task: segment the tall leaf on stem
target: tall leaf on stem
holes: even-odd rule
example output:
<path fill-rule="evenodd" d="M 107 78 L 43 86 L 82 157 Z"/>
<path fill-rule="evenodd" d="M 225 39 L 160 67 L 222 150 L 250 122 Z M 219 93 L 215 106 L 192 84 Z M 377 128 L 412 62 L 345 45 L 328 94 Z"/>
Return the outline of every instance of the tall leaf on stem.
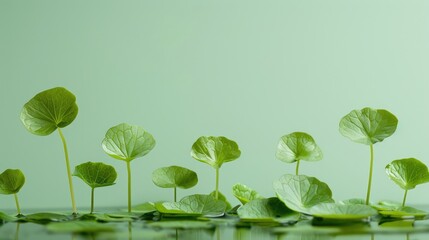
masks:
<path fill-rule="evenodd" d="M 306 133 L 302 132 L 293 132 L 293 133 L 282 136 L 278 144 L 276 155 L 278 159 L 284 162 L 291 163 L 296 162 L 296 167 L 295 174 L 298 175 L 299 173 L 299 166 L 301 160 L 308 161 L 320 161 L 323 157 L 322 151 L 316 143 L 312 136 Z"/>
<path fill-rule="evenodd" d="M 109 129 L 106 133 L 105 137 L 102 142 L 102 147 L 105 152 L 110 156 L 116 159 L 121 160 L 126 162 L 127 167 L 127 171 L 128 179 L 127 177 L 128 187 L 128 212 L 131 212 L 131 169 L 130 162 L 135 159 L 144 156 L 150 152 L 155 146 L 156 142 L 152 135 L 144 130 L 142 127 L 125 123 L 122 123 Z"/>
<path fill-rule="evenodd" d="M 429 174 L 428 167 L 422 162 L 414 158 L 406 158 L 392 161 L 391 163 L 386 166 L 386 172 L 390 179 L 403 189 L 405 190 L 403 199 L 402 203 L 402 207 L 405 207 L 405 204 L 407 196 L 408 190 L 414 189 L 417 185 L 429 182 Z"/>
<path fill-rule="evenodd" d="M 76 103 L 76 99 L 74 95 L 66 89 L 62 87 L 58 87 L 50 89 L 41 92 L 36 95 L 25 104 L 21 112 L 20 119 L 28 131 L 36 135 L 43 136 L 49 135 L 57 129 L 63 145 L 69 186 L 72 205 L 73 214 L 77 214 L 77 210 L 75 201 L 69 156 L 66 141 L 61 129 L 72 123 L 78 114 L 78 107 Z"/>
<path fill-rule="evenodd" d="M 19 216 L 21 215 L 21 211 L 19 203 L 17 194 L 25 183 L 25 177 L 21 170 L 17 169 L 8 169 L 1 173 L 0 176 L 0 194 L 3 194 L 8 195 L 12 194 L 14 195 L 17 211 L 17 215 Z"/>
<path fill-rule="evenodd" d="M 196 140 L 192 147 L 191 152 L 191 156 L 195 159 L 210 165 L 216 170 L 215 196 L 215 200 L 219 200 L 219 170 L 223 163 L 233 161 L 240 157 L 241 152 L 236 142 L 225 137 L 221 136 L 218 137 L 214 136 L 202 136 Z"/>
<path fill-rule="evenodd" d="M 341 119 L 339 125 L 339 130 L 342 135 L 357 143 L 369 145 L 370 149 L 370 162 L 368 182 L 366 201 L 366 205 L 369 205 L 371 189 L 374 155 L 373 146 L 374 144 L 382 141 L 393 134 L 396 130 L 398 122 L 397 118 L 393 114 L 386 110 L 382 109 L 375 109 L 367 107 L 360 110 L 354 110 L 352 111 Z"/>
<path fill-rule="evenodd" d="M 195 186 L 198 182 L 198 178 L 196 172 L 186 168 L 178 166 L 171 166 L 159 168 L 153 171 L 152 175 L 152 179 L 153 183 L 159 187 L 164 188 L 173 188 L 174 190 L 173 196 L 174 202 L 177 202 L 177 188 L 187 189 Z"/>

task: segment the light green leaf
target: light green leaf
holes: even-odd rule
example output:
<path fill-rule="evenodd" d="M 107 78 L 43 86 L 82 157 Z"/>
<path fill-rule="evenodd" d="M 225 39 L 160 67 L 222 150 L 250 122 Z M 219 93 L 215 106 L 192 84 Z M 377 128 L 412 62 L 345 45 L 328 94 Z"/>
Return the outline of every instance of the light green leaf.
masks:
<path fill-rule="evenodd" d="M 312 207 L 320 203 L 330 203 L 335 201 L 332 198 L 332 193 L 329 187 L 326 183 L 320 181 L 314 177 L 310 177 L 303 175 L 295 175 L 287 174 L 282 176 L 279 180 L 275 181 L 274 182 L 273 186 L 278 198 L 285 203 L 287 207 L 295 211 L 304 213 L 311 214 L 309 210 Z"/>
<path fill-rule="evenodd" d="M 137 158 L 144 156 L 150 152 L 154 148 L 155 144 L 155 140 L 151 134 L 147 132 L 140 126 L 130 125 L 126 123 L 122 123 L 109 129 L 106 134 L 102 142 L 102 146 L 104 151 L 110 156 L 116 159 L 125 161 L 129 162 Z"/>
<path fill-rule="evenodd" d="M 180 220 L 178 221 L 161 221 L 149 223 L 147 226 L 149 227 L 158 228 L 164 228 L 169 229 L 167 228 L 180 229 L 210 229 L 215 227 L 216 226 L 212 223 L 207 221 Z"/>
<path fill-rule="evenodd" d="M 352 220 L 361 219 L 377 215 L 378 211 L 370 206 L 362 204 L 351 204 L 347 205 L 335 203 L 321 203 L 314 206 L 310 209 L 310 212 L 313 216 L 320 217 L 327 219 L 335 219 Z"/>
<path fill-rule="evenodd" d="M 238 183 L 234 185 L 233 184 L 232 191 L 234 196 L 243 204 L 245 204 L 255 199 L 262 199 L 263 197 L 258 193 L 254 190 L 243 184 Z"/>
<path fill-rule="evenodd" d="M 242 206 L 238 210 L 238 214 L 240 219 L 250 221 L 274 221 L 275 218 L 283 218 L 287 216 L 293 215 L 297 216 L 296 212 L 292 211 L 291 209 L 287 208 L 285 204 L 276 197 L 264 199 L 255 199 Z"/>
<path fill-rule="evenodd" d="M 68 221 L 70 222 L 52 223 L 51 223 L 47 225 L 47 229 L 51 232 L 60 233 L 84 233 L 105 232 L 111 232 L 115 230 L 115 228 L 111 225 L 100 223 L 93 221 Z"/>
<path fill-rule="evenodd" d="M 147 202 L 145 203 L 139 204 L 132 207 L 132 212 L 135 213 L 148 213 L 156 211 L 155 204 L 152 202 Z"/>
<path fill-rule="evenodd" d="M 342 118 L 339 124 L 339 129 L 341 134 L 346 137 L 355 142 L 364 144 L 369 145 L 377 143 L 382 141 L 393 134 L 397 128 L 398 120 L 393 114 L 386 110 L 380 109 L 374 109 L 367 107 L 360 110 L 354 110 Z"/>
<path fill-rule="evenodd" d="M 229 211 L 232 207 L 232 206 L 228 200 L 225 195 L 220 192 L 218 192 L 218 200 L 223 201 L 226 205 L 226 210 L 224 211 Z M 212 191 L 209 195 L 215 198 L 216 194 L 216 191 Z"/>
<path fill-rule="evenodd" d="M 169 202 L 159 203 L 155 205 L 155 206 L 159 212 L 166 214 L 192 215 L 199 216 L 197 215 L 202 215 L 219 213 L 223 213 L 226 209 L 226 205 L 223 201 L 219 200 L 214 200 L 216 199 L 209 195 L 196 194 L 194 195 L 186 196 L 178 202 Z"/>
<path fill-rule="evenodd" d="M 70 220 L 70 217 L 66 215 L 58 213 L 48 213 L 50 212 L 45 213 L 41 212 L 43 213 L 38 213 L 30 214 L 25 216 L 24 220 L 29 222 L 44 223 L 54 222 L 65 221 Z"/>
<path fill-rule="evenodd" d="M 152 174 L 152 180 L 154 184 L 162 188 L 172 188 L 179 187 L 177 188 L 187 189 L 192 187 L 196 185 L 198 181 L 197 174 L 193 171 L 189 169 L 183 167 L 177 166 L 170 166 L 156 169 Z"/>
<path fill-rule="evenodd" d="M 76 166 L 73 175 L 81 179 L 88 185 L 92 188 L 96 188 L 101 187 L 110 186 L 114 184 L 117 177 L 117 174 L 113 166 L 108 165 L 100 162 L 87 162 Z"/>
<path fill-rule="evenodd" d="M 9 222 L 18 221 L 16 220 L 20 219 L 14 216 L 12 216 L 2 212 L 0 212 L 0 224 L 2 221 Z M 0 225 L 1 227 L 1 223 Z"/>
<path fill-rule="evenodd" d="M 282 136 L 278 144 L 276 155 L 276 157 L 280 160 L 288 163 L 292 163 L 300 160 L 311 161 L 317 161 L 322 159 L 323 155 L 321 150 L 318 146 L 314 140 L 309 134 L 302 132 L 294 132 L 287 135 Z"/>
<path fill-rule="evenodd" d="M 346 205 L 366 205 L 366 203 L 365 199 L 355 198 L 351 198 L 353 199 L 349 199 L 341 201 L 340 202 L 341 204 Z"/>
<path fill-rule="evenodd" d="M 418 185 L 424 183 L 429 182 L 429 173 L 428 168 L 425 164 L 418 160 L 414 158 L 407 158 L 405 159 L 395 160 L 386 166 L 386 172 L 390 179 L 400 186 L 402 189 L 407 190 L 414 189 Z"/>
<path fill-rule="evenodd" d="M 76 104 L 76 99 L 74 95 L 66 89 L 62 87 L 57 87 L 43 91 L 34 96 L 31 100 L 26 103 L 22 109 L 20 118 L 27 130 L 34 134 L 44 136 L 50 134 L 58 128 L 63 128 L 73 122 L 78 113 L 78 108 Z"/>
<path fill-rule="evenodd" d="M 402 206 L 393 209 L 379 211 L 380 215 L 387 217 L 394 218 L 398 218 L 417 217 L 424 217 L 428 215 L 429 213 L 422 210 L 417 209 L 412 207 L 407 207 L 409 206 L 401 207 Z"/>
<path fill-rule="evenodd" d="M 209 137 L 204 136 L 197 139 L 197 141 L 193 144 L 191 152 L 191 156 L 195 159 L 202 162 L 206 163 L 210 165 L 216 169 L 220 168 L 223 163 L 228 162 L 235 160 L 240 157 L 241 153 L 237 143 L 225 137 L 220 136 L 220 137 L 209 136 Z"/>
<path fill-rule="evenodd" d="M 82 220 L 92 220 L 102 222 L 130 222 L 136 220 L 136 217 L 135 217 L 131 215 L 118 216 L 109 214 L 101 213 L 89 213 L 91 214 L 86 214 L 81 216 L 79 219 Z"/>
<path fill-rule="evenodd" d="M 22 170 L 16 169 L 8 169 L 1 173 L 0 176 L 0 194 L 7 194 L 5 195 L 18 193 L 24 184 L 25 182 L 25 177 L 21 171 Z"/>

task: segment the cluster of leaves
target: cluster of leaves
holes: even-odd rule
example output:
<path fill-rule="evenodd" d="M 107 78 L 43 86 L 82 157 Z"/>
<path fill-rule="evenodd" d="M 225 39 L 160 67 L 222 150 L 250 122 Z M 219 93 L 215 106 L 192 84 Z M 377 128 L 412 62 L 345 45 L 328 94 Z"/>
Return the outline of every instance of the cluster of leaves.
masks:
<path fill-rule="evenodd" d="M 24 105 L 21 115 L 21 119 L 24 125 L 31 133 L 44 136 L 58 130 L 64 149 L 73 212 L 72 216 L 54 213 L 39 213 L 25 216 L 21 214 L 17 194 L 25 182 L 25 177 L 20 170 L 9 169 L 0 174 L 0 194 L 14 194 L 19 214 L 15 217 L 0 213 L 0 221 L 24 221 L 41 223 L 61 221 L 63 225 L 49 224 L 49 230 L 69 228 L 73 231 L 89 228 L 104 231 L 109 229 L 96 223 L 101 222 L 132 221 L 143 219 L 158 220 L 168 218 L 198 218 L 236 216 L 242 222 L 257 222 L 291 224 L 303 219 L 348 220 L 353 221 L 365 219 L 378 215 L 386 217 L 423 217 L 429 215 L 423 211 L 405 205 L 408 190 L 429 181 L 429 171 L 425 164 L 414 158 L 410 158 L 395 160 L 386 166 L 386 174 L 405 191 L 402 204 L 381 202 L 371 205 L 370 198 L 374 157 L 373 145 L 392 135 L 396 131 L 398 119 L 387 110 L 367 108 L 352 111 L 341 119 L 339 126 L 340 133 L 354 142 L 370 145 L 370 161 L 368 185 L 366 199 L 353 199 L 342 201 L 335 201 L 332 197 L 332 192 L 328 185 L 315 177 L 299 174 L 300 161 L 320 161 L 323 157 L 323 153 L 311 135 L 303 132 L 295 132 L 282 136 L 278 144 L 276 155 L 278 159 L 287 163 L 296 163 L 295 175 L 285 174 L 273 183 L 275 197 L 264 198 L 256 191 L 242 184 L 235 184 L 232 188 L 232 194 L 242 203 L 234 208 L 219 190 L 219 170 L 223 164 L 238 159 L 241 153 L 237 143 L 225 137 L 205 136 L 198 138 L 191 147 L 191 158 L 209 165 L 215 169 L 215 190 L 209 194 L 195 194 L 186 196 L 177 202 L 177 188 L 186 189 L 193 187 L 198 183 L 198 176 L 194 171 L 178 166 L 161 167 L 152 172 L 152 183 L 162 188 L 173 188 L 173 202 L 146 203 L 132 207 L 131 198 L 131 161 L 146 155 L 155 147 L 155 138 L 142 127 L 124 123 L 114 126 L 107 131 L 101 145 L 104 151 L 112 158 L 126 162 L 128 181 L 128 206 L 127 213 L 112 214 L 102 213 L 94 213 L 94 188 L 110 186 L 115 184 L 117 173 L 113 167 L 100 162 L 88 162 L 76 166 L 73 175 L 83 180 L 91 189 L 91 209 L 89 214 L 78 214 L 75 203 L 67 145 L 61 129 L 69 125 L 76 118 L 78 110 L 74 95 L 64 88 L 54 88 L 39 93 Z"/>

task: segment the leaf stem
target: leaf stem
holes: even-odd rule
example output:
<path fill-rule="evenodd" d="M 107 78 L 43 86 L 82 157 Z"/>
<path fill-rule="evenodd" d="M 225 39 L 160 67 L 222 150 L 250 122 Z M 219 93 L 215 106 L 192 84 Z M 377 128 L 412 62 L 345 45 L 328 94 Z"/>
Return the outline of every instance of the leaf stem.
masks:
<path fill-rule="evenodd" d="M 299 170 L 300 160 L 295 161 L 297 162 L 296 165 L 296 171 L 295 171 L 297 176 L 298 174 L 299 176 Z"/>
<path fill-rule="evenodd" d="M 174 202 L 177 202 L 177 187 L 174 187 Z"/>
<path fill-rule="evenodd" d="M 21 215 L 21 212 L 19 203 L 17 193 L 15 193 L 14 196 L 17 210 L 17 214 L 18 216 Z"/>
<path fill-rule="evenodd" d="M 64 151 L 66 163 L 67 173 L 69 185 L 70 193 L 71 197 L 73 214 L 77 214 L 77 210 L 75 201 L 73 185 L 71 172 L 70 167 L 70 163 L 69 158 L 66 141 L 63 134 L 60 127 L 59 129 L 58 127 L 58 131 L 63 144 Z"/>
<path fill-rule="evenodd" d="M 406 200 L 408 191 L 409 190 L 405 190 L 404 197 L 403 198 L 402 207 L 406 206 L 405 205 Z"/>
<path fill-rule="evenodd" d="M 372 178 L 373 168 L 374 157 L 373 148 L 373 144 L 370 144 L 370 164 L 369 175 L 367 191 L 366 200 L 366 205 L 370 205 L 369 204 L 371 189 Z"/>
<path fill-rule="evenodd" d="M 94 188 L 91 188 L 91 205 L 90 214 L 92 214 L 94 210 Z"/>
<path fill-rule="evenodd" d="M 131 213 L 131 170 L 130 163 L 129 161 L 125 162 L 127 163 L 128 182 L 128 212 Z"/>
<path fill-rule="evenodd" d="M 216 168 L 216 178 L 215 193 L 215 199 L 218 200 L 219 196 L 219 168 Z"/>

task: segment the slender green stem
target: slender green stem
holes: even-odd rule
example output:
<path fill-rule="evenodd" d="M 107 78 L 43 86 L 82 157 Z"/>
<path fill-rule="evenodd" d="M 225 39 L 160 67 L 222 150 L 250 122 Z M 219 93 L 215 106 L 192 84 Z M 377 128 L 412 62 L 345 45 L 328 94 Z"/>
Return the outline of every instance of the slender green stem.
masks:
<path fill-rule="evenodd" d="M 215 199 L 218 200 L 219 196 L 219 168 L 216 168 L 216 178 L 215 193 Z"/>
<path fill-rule="evenodd" d="M 63 134 L 60 127 L 59 129 L 58 127 L 58 131 L 61 138 L 63 144 L 65 157 L 66 163 L 67 173 L 69 184 L 70 193 L 71 197 L 73 214 L 77 214 L 77 210 L 75 201 L 73 185 L 71 172 L 70 165 L 69 157 L 67 147 L 66 141 Z"/>
<path fill-rule="evenodd" d="M 404 197 L 403 198 L 402 207 L 406 206 L 405 205 L 406 200 L 408 191 L 409 190 L 405 190 Z"/>
<path fill-rule="evenodd" d="M 128 211 L 130 214 L 131 210 L 131 170 L 130 163 L 129 161 L 125 162 L 127 163 L 128 182 Z"/>
<path fill-rule="evenodd" d="M 20 215 L 21 215 L 21 212 L 19 203 L 17 193 L 15 193 L 14 196 L 17 210 L 17 214 Z"/>
<path fill-rule="evenodd" d="M 366 205 L 370 205 L 369 204 L 371 189 L 372 178 L 373 168 L 374 157 L 373 148 L 373 144 L 370 144 L 370 166 L 369 175 L 367 191 L 366 200 Z"/>
<path fill-rule="evenodd" d="M 299 170 L 300 160 L 297 160 L 296 163 L 296 175 L 299 175 Z"/>
<path fill-rule="evenodd" d="M 174 202 L 177 202 L 177 187 L 174 187 Z"/>
<path fill-rule="evenodd" d="M 132 223 L 130 222 L 128 222 L 128 239 L 131 240 L 133 239 L 132 234 Z"/>
<path fill-rule="evenodd" d="M 15 234 L 15 238 L 13 239 L 18 240 L 19 240 L 19 236 L 20 226 L 20 222 L 17 222 Z"/>
<path fill-rule="evenodd" d="M 96 188 L 91 188 L 91 205 L 90 214 L 92 214 L 94 210 L 94 189 Z"/>

